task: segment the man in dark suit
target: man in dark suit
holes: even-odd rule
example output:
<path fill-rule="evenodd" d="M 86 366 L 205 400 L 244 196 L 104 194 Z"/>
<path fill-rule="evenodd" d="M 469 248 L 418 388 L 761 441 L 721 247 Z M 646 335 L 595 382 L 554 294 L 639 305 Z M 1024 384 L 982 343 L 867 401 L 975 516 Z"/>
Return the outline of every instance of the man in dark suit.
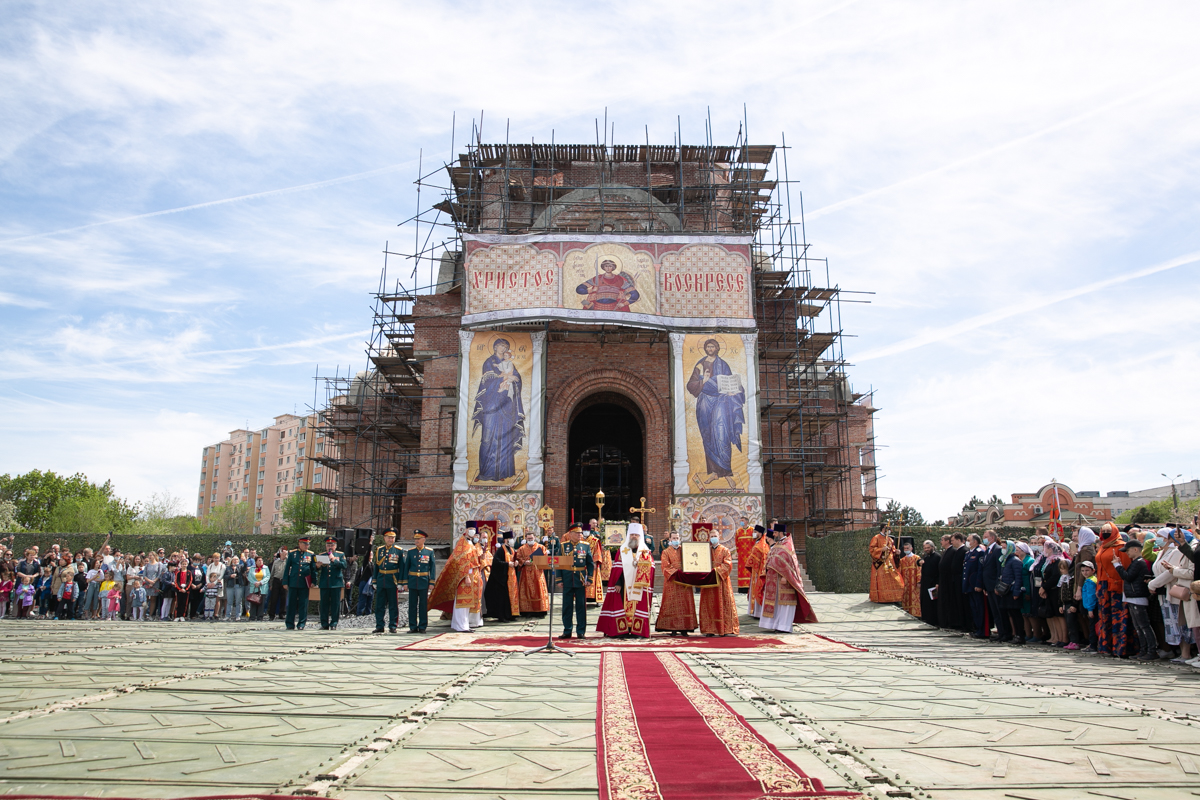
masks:
<path fill-rule="evenodd" d="M 995 594 L 996 585 L 1000 578 L 1002 569 L 1001 560 L 1003 549 L 995 532 L 987 529 L 984 534 L 985 555 L 983 562 L 981 581 L 987 601 L 987 607 L 990 619 L 994 621 L 999 642 L 1011 641 L 1012 635 L 1007 613 L 1000 606 L 1000 598 Z M 990 625 L 985 622 L 985 635 L 990 635 Z"/>
<path fill-rule="evenodd" d="M 970 634 L 972 638 L 987 639 L 986 612 L 987 603 L 982 581 L 982 567 L 986 552 L 982 546 L 980 537 L 974 533 L 968 535 L 967 553 L 964 559 L 963 574 L 963 591 L 968 600 L 974 629 Z"/>

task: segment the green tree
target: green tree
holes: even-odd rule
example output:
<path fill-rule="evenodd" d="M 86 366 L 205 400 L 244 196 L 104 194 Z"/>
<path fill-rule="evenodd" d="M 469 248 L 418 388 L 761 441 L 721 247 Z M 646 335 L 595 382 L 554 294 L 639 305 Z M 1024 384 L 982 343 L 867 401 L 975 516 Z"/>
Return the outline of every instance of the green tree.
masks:
<path fill-rule="evenodd" d="M 987 502 L 988 505 L 992 505 L 1003 506 L 1004 502 L 997 494 L 993 494 Z"/>
<path fill-rule="evenodd" d="M 895 500 L 890 500 L 882 513 L 882 519 L 894 526 L 917 526 L 925 524 L 923 516 L 915 509 L 910 506 L 904 505 Z"/>
<path fill-rule="evenodd" d="M 970 501 L 967 502 L 962 508 L 962 512 L 972 511 L 976 506 L 984 504 L 983 502 L 977 495 L 973 495 Z"/>
<path fill-rule="evenodd" d="M 0 500 L 0 532 L 8 532 L 20 530 L 16 517 L 16 506 L 11 500 Z"/>
<path fill-rule="evenodd" d="M 16 510 L 16 523 L 29 530 L 42 531 L 51 530 L 51 514 L 60 503 L 67 500 L 76 500 L 96 496 L 108 504 L 109 529 L 126 529 L 138 515 L 138 508 L 115 496 L 110 480 L 99 486 L 80 473 L 65 478 L 52 471 L 33 470 L 22 475 L 12 476 L 8 474 L 0 475 L 0 500 L 12 501 Z M 76 504 L 60 512 L 60 523 L 78 513 L 80 507 Z"/>
<path fill-rule="evenodd" d="M 296 532 L 306 532 L 310 526 L 323 526 L 327 521 L 329 514 L 328 504 L 324 497 L 305 491 L 300 491 L 285 499 L 281 506 L 281 515 L 291 529 Z"/>
<path fill-rule="evenodd" d="M 230 504 L 214 507 L 207 516 L 204 525 L 205 530 L 225 536 L 230 539 L 240 536 L 247 536 L 253 534 L 255 526 L 255 519 L 254 510 L 247 500 L 236 504 Z"/>
<path fill-rule="evenodd" d="M 122 520 L 114 511 L 112 503 L 100 494 L 91 494 L 81 497 L 68 497 L 57 502 L 50 513 L 48 522 L 43 530 L 47 532 L 60 533 L 105 533 L 122 528 Z"/>

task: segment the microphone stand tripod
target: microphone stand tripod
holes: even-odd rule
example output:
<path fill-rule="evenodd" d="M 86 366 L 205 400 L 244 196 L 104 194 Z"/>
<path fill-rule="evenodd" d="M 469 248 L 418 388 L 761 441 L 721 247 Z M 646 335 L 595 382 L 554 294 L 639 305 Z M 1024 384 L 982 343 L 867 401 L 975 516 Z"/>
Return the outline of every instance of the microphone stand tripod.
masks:
<path fill-rule="evenodd" d="M 522 654 L 526 656 L 541 652 L 566 654 L 570 657 L 575 657 L 574 653 L 556 645 L 553 640 L 554 616 L 554 591 L 556 580 L 556 561 L 551 560 L 550 598 L 549 611 L 547 616 L 548 622 L 548 637 L 545 645 L 527 650 Z M 550 554 L 553 558 L 555 549 L 559 547 L 559 540 L 557 536 L 551 537 L 550 548 Z"/>

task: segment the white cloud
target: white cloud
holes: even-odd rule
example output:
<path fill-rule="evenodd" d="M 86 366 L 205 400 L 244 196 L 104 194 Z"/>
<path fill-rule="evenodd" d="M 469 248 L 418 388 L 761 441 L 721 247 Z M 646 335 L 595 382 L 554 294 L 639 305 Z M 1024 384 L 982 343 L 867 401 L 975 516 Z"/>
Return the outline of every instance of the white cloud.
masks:
<path fill-rule="evenodd" d="M 1191 3 L 974 6 L 932 1 L 903 7 L 851 2 L 728 4 L 648 4 L 629 1 L 576 8 L 559 4 L 361 4 L 43 5 L 12 14 L 0 45 L 0 210 L 0 374 L 37 397 L 85 397 L 113 440 L 140 435 L 139 424 L 215 427 L 216 434 L 171 440 L 184 449 L 216 441 L 226 429 L 310 402 L 314 363 L 363 365 L 361 340 L 386 241 L 405 251 L 412 243 L 413 165 L 420 151 L 427 165 L 447 158 L 452 112 L 460 148 L 482 108 L 487 140 L 593 141 L 593 119 L 608 110 L 619 142 L 664 141 L 700 142 L 710 112 L 717 140 L 733 140 L 747 105 L 751 140 L 773 142 L 786 130 L 795 206 L 803 189 L 814 254 L 830 256 L 832 280 L 844 287 L 875 291 L 872 306 L 843 306 L 849 353 L 864 355 L 851 380 L 878 389 L 884 492 L 943 517 L 973 493 L 1022 491 L 1053 476 L 1098 488 L 1137 488 L 1161 472 L 1197 470 L 1177 442 L 1196 431 L 1179 413 L 1134 413 L 1161 382 L 1190 387 L 1200 365 L 1186 303 L 1200 287 L 1194 267 L 1179 267 L 1115 284 L 1122 276 L 1200 249 L 1197 94 L 1193 35 L 1200 13 Z M 34 414 L 32 430 L 52 449 L 8 452 L 8 463 L 35 465 L 84 451 L 96 478 L 133 469 L 77 428 Z M 193 482 L 194 457 L 150 451 L 168 486 Z M 1118 383 L 1139 387 L 1130 397 L 1102 391 Z M 391 260 L 393 278 L 412 268 Z"/>

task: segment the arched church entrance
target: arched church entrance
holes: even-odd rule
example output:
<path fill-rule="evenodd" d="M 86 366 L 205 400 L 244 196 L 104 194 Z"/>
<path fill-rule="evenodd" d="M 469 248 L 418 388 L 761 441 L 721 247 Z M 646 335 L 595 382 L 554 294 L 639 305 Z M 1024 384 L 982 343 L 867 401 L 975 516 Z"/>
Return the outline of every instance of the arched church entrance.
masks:
<path fill-rule="evenodd" d="M 581 402 L 570 425 L 568 440 L 568 503 L 575 520 L 585 522 L 596 515 L 595 494 L 602 489 L 605 494 L 605 517 L 615 519 L 626 519 L 629 507 L 639 505 L 639 498 L 645 495 L 645 436 L 642 415 L 633 403 L 623 396 L 612 393 L 601 393 L 590 397 Z"/>

